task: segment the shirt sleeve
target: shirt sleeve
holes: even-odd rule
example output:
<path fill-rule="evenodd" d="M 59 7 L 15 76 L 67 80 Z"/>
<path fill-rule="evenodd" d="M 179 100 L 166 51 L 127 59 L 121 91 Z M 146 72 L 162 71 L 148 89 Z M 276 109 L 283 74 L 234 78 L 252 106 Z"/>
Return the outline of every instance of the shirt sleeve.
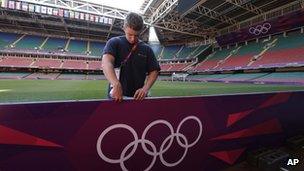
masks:
<path fill-rule="evenodd" d="M 117 53 L 117 47 L 116 49 L 117 45 L 117 40 L 114 39 L 116 38 L 110 38 L 112 39 L 108 40 L 103 50 L 103 54 L 102 52 L 103 55 L 108 54 L 110 54 L 115 57 Z"/>
<path fill-rule="evenodd" d="M 148 61 L 148 70 L 147 68 L 148 72 L 149 72 L 156 71 L 154 70 L 160 71 L 161 69 L 157 60 L 153 51 L 149 46 L 147 52 L 149 53 L 147 54 L 148 58 L 147 63 Z"/>
<path fill-rule="evenodd" d="M 114 63 L 114 67 L 116 68 L 119 67 L 119 63 L 120 61 L 118 53 L 118 46 L 119 42 L 118 38 L 114 38 L 116 37 L 109 39 L 105 46 L 103 50 L 103 55 L 107 54 L 111 54 L 114 58 L 115 59 Z"/>

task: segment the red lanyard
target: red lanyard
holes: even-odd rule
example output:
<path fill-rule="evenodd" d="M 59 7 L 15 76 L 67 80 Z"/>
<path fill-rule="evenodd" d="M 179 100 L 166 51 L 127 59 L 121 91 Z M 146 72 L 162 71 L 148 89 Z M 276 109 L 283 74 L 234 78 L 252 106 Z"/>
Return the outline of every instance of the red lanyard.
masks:
<path fill-rule="evenodd" d="M 134 44 L 131 50 L 127 56 L 121 64 L 125 64 L 128 60 L 132 54 L 136 49 L 137 48 L 137 44 L 138 43 Z"/>

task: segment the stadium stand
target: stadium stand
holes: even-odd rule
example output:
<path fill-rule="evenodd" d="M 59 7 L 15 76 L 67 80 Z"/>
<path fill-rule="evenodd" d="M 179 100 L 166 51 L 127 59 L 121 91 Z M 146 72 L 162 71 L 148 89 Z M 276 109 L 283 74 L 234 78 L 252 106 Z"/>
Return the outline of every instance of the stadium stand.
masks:
<path fill-rule="evenodd" d="M 178 64 L 174 64 L 170 65 L 173 66 L 167 71 L 180 71 L 184 70 L 187 66 L 191 64 L 192 63 L 188 64 L 190 63 L 176 63 Z"/>
<path fill-rule="evenodd" d="M 177 52 L 178 53 L 180 51 L 182 46 L 178 45 L 171 45 L 169 46 L 165 46 L 161 54 L 159 55 L 161 56 L 160 59 L 166 59 L 168 60 L 173 59 L 177 56 L 175 56 Z"/>
<path fill-rule="evenodd" d="M 169 71 L 172 67 L 173 66 L 169 63 L 164 63 L 166 64 L 160 64 L 161 70 L 162 71 Z"/>
<path fill-rule="evenodd" d="M 102 54 L 102 51 L 105 45 L 105 43 L 97 42 L 90 42 L 90 51 L 89 49 L 90 53 L 91 51 L 90 56 L 95 56 L 99 58 L 100 58 Z"/>
<path fill-rule="evenodd" d="M 274 39 L 276 39 L 277 40 L 274 46 L 273 46 L 259 58 L 250 66 L 253 66 L 262 68 L 269 67 L 281 67 L 293 65 L 304 64 L 304 47 L 303 49 L 304 42 L 304 38 L 303 34 L 295 32 L 294 33 L 290 33 L 286 38 L 282 35 L 281 35 Z"/>
<path fill-rule="evenodd" d="M 197 65 L 194 69 L 196 71 L 200 71 L 211 70 L 216 68 L 225 60 L 237 52 L 238 48 L 229 48 L 231 49 L 226 49 L 218 50 L 208 56 L 205 60 L 198 64 Z"/>
<path fill-rule="evenodd" d="M 53 51 L 56 51 L 64 49 L 67 41 L 68 40 L 60 38 L 48 37 L 47 41 L 46 42 L 42 47 L 42 49 Z"/>
<path fill-rule="evenodd" d="M 184 45 L 180 51 L 177 51 L 179 52 L 175 55 L 177 59 L 178 58 L 181 59 L 190 58 L 194 58 L 198 56 L 196 55 L 198 55 L 208 47 L 207 45 L 203 45 L 190 47 L 185 45 L 185 47 Z"/>
<path fill-rule="evenodd" d="M 84 70 L 88 69 L 87 62 L 83 60 L 65 60 L 63 63 L 62 68 L 71 69 L 75 69 Z"/>
<path fill-rule="evenodd" d="M 32 35 L 26 35 L 22 37 L 23 38 L 16 40 L 18 41 L 13 43 L 15 43 L 15 47 L 21 49 L 39 49 L 40 45 L 42 44 L 45 39 L 45 37 L 38 36 Z"/>
<path fill-rule="evenodd" d="M 304 58 L 302 54 L 304 54 L 304 48 L 301 47 L 304 45 L 304 39 L 303 34 L 297 32 L 289 33 L 287 37 L 283 36 L 283 34 L 275 36 L 271 39 L 260 39 L 258 42 L 254 41 L 248 42 L 248 45 L 239 45 L 238 47 L 231 49 L 215 50 L 215 52 L 211 54 L 203 61 L 196 66 L 194 70 L 198 71 L 219 70 L 236 70 L 249 68 L 264 68 L 275 67 L 298 66 L 296 65 L 302 66 L 304 63 Z"/>
<path fill-rule="evenodd" d="M 31 65 L 32 67 L 47 68 L 60 68 L 61 64 L 62 64 L 62 60 L 58 59 L 51 59 L 41 58 L 37 58 L 35 62 Z"/>
<path fill-rule="evenodd" d="M 0 62 L 0 66 L 3 67 L 28 67 L 34 62 L 32 58 L 15 57 L 7 57 L 3 58 Z"/>
<path fill-rule="evenodd" d="M 85 54 L 87 51 L 87 43 L 88 43 L 87 41 L 77 40 L 70 40 L 67 46 L 67 49 L 66 50 L 73 53 Z"/>
<path fill-rule="evenodd" d="M 183 45 L 182 50 L 178 51 L 180 52 L 176 54 L 176 58 L 183 58 L 181 59 L 185 58 L 188 58 L 192 52 L 193 52 L 199 47 L 192 47 L 184 46 Z"/>
<path fill-rule="evenodd" d="M 160 57 L 161 51 L 162 53 L 163 47 L 159 44 L 149 44 L 149 45 L 152 49 L 154 53 L 156 58 L 159 59 Z"/>
<path fill-rule="evenodd" d="M 198 56 L 198 55 L 204 51 L 209 47 L 212 45 L 204 45 L 204 44 L 199 46 L 194 50 L 192 51 L 188 57 L 193 57 L 191 58 L 196 57 Z"/>
<path fill-rule="evenodd" d="M 233 35 L 228 41 L 224 42 L 219 38 L 215 37 L 218 42 L 194 39 L 196 42 L 190 42 L 185 39 L 179 42 L 172 37 L 167 39 L 165 31 L 155 29 L 161 42 L 157 43 L 154 42 L 150 44 L 153 51 L 160 62 L 161 68 L 161 73 L 170 74 L 174 72 L 181 73 L 190 73 L 188 79 L 192 77 L 191 73 L 196 72 L 205 74 L 201 76 L 194 75 L 193 78 L 209 80 L 218 80 L 230 82 L 247 81 L 252 81 L 256 80 L 261 81 L 267 76 L 272 79 L 271 74 L 274 70 L 263 72 L 263 69 L 285 67 L 300 67 L 304 65 L 304 49 L 303 47 L 304 43 L 303 30 L 296 28 L 294 32 L 287 29 L 282 32 L 272 32 L 261 37 L 250 37 L 243 35 L 239 36 L 237 40 Z M 68 34 L 63 35 L 57 34 L 46 34 L 37 32 L 33 35 L 29 32 L 17 30 L 12 30 L 16 33 L 8 33 L 2 30 L 0 33 L 0 48 L 4 55 L 0 59 L 0 67 L 39 69 L 45 70 L 46 69 L 61 70 L 74 70 L 80 72 L 94 71 L 98 72 L 102 71 L 101 62 L 102 49 L 103 49 L 108 38 L 116 35 L 110 35 L 111 29 L 103 35 L 106 39 L 87 38 L 87 35 L 83 37 L 79 34 L 69 35 L 77 32 L 77 28 L 72 28 Z M 214 75 L 205 75 L 209 72 L 226 73 L 223 71 L 230 71 L 227 73 L 233 73 L 237 70 L 242 70 L 246 71 L 248 69 L 258 69 L 260 73 L 246 74 L 219 75 L 212 73 Z M 47 21 L 58 21 L 58 18 L 45 18 L 46 29 L 49 28 Z M 65 18 L 67 24 L 71 23 L 75 25 L 80 24 L 80 21 L 71 21 Z M 115 32 L 119 30 L 116 23 L 114 31 Z M 249 29 L 244 29 L 247 35 Z M 212 52 L 207 51 L 213 48 Z M 25 55 L 21 55 L 22 51 Z M 228 31 L 227 35 L 231 34 Z M 59 20 L 63 19 L 59 17 Z M 4 54 L 7 53 L 11 55 Z"/>
<path fill-rule="evenodd" d="M 88 66 L 89 64 L 88 69 L 95 70 L 102 70 L 101 61 L 89 61 Z"/>
<path fill-rule="evenodd" d="M 298 86 L 284 86 L 304 89 L 298 85 L 304 86 L 304 0 L 248 0 L 240 1 L 234 0 L 200 1 L 145 0 L 141 9 L 146 25 L 140 36 L 144 42 L 149 42 L 149 29 L 154 27 L 159 43 L 150 45 L 162 68 L 158 80 L 171 81 L 171 80 L 201 82 L 221 82 L 220 87 L 212 86 L 217 84 L 210 83 L 211 87 L 197 93 L 201 96 L 201 92 L 210 89 L 229 89 L 230 83 L 276 84 L 269 86 L 258 86 L 267 88 L 285 84 Z M 1 9 L 0 18 L 0 79 L 93 80 L 106 80 L 102 73 L 101 56 L 106 41 L 115 36 L 125 35 L 123 28 L 124 18 L 128 11 L 88 2 L 84 0 L 60 1 L 55 0 L 39 1 L 0 0 Z M 157 163 L 149 168 L 153 170 L 179 170 L 187 168 L 188 170 L 228 170 L 223 168 L 233 166 L 245 160 L 245 152 L 249 152 L 247 159 L 250 168 L 242 167 L 230 170 L 285 170 L 304 170 L 286 166 L 286 159 L 301 157 L 299 162 L 303 165 L 303 149 L 304 136 L 288 141 L 299 155 L 288 156 L 289 149 L 268 149 L 271 143 L 287 137 L 285 133 L 298 135 L 304 131 L 300 125 L 285 122 L 290 121 L 284 117 L 298 109 L 292 102 L 300 102 L 292 92 L 273 95 L 263 94 L 261 99 L 253 97 L 253 101 L 243 105 L 234 100 L 229 101 L 227 110 L 218 109 L 213 112 L 220 112 L 219 116 L 207 116 L 207 120 L 203 120 L 203 127 L 208 119 L 214 121 L 215 127 L 219 132 L 215 134 L 203 131 L 203 139 L 197 138 L 201 142 L 208 139 L 213 143 L 210 149 L 198 149 L 196 145 L 190 150 L 187 158 L 182 157 L 179 166 Z M 29 128 L 22 132 L 18 128 L 15 139 L 19 143 L 16 148 L 4 143 L 0 163 L 0 170 L 17 170 L 23 166 L 28 166 L 31 160 L 18 160 L 29 154 L 34 157 L 35 153 L 28 153 L 32 148 L 40 153 L 46 145 L 52 148 L 50 156 L 43 154 L 51 163 L 56 150 L 62 155 L 62 148 L 75 150 L 87 148 L 77 148 L 91 143 L 83 143 L 74 137 L 75 145 L 49 136 L 40 136 L 41 130 L 37 130 L 29 123 Z M 87 160 L 89 165 L 74 162 L 81 161 L 76 157 L 84 152 L 72 153 L 72 164 L 63 160 L 54 160 L 54 165 L 42 167 L 43 162 L 37 165 L 38 160 L 33 162 L 34 169 L 24 167 L 24 170 L 67 170 L 71 169 L 86 170 L 96 170 L 98 164 Z M 83 89 L 99 98 L 102 92 L 94 93 L 85 81 L 57 81 L 71 84 L 67 93 L 58 92 L 60 96 L 75 92 L 81 94 L 73 96 L 74 100 L 83 94 L 78 90 Z M 28 109 L 24 115 L 36 119 L 38 124 L 45 123 L 40 112 L 45 112 L 44 106 L 32 108 L 22 104 Z M 19 142 L 27 133 L 51 141 L 38 144 L 34 142 Z M 200 169 L 194 169 L 186 167 L 193 165 L 189 155 L 207 152 L 201 163 L 194 164 Z M 20 127 L 19 121 L 9 123 L 5 118 L 0 130 L 11 131 Z M 207 108 L 220 102 L 227 102 L 224 97 L 214 96 Z M 164 88 L 157 85 L 162 91 L 166 88 L 173 92 L 179 85 L 166 82 Z M 106 164 L 103 170 L 119 169 L 123 164 Z M 236 84 L 235 93 L 239 93 L 241 89 L 247 89 L 250 84 Z M 6 96 L 6 91 L 15 91 L 13 85 L 1 90 L 1 95 Z M 264 156 L 252 149 L 265 145 Z M 39 98 L 43 97 L 38 90 L 38 84 L 35 84 L 33 93 L 38 92 Z M 125 163 L 130 170 L 134 170 L 132 164 L 135 160 Z M 21 95 L 26 99 L 33 94 L 26 92 Z M 204 83 L 194 83 L 198 88 L 205 87 Z M 182 83 L 184 91 L 189 88 L 189 84 Z M 92 107 L 100 107 L 99 103 L 92 102 Z M 44 115 L 60 113 L 51 110 Z M 263 113 L 263 118 L 256 117 L 258 113 Z M 64 120 L 53 117 L 55 121 L 60 120 L 60 125 Z M 282 109 L 281 116 L 275 109 Z M 91 81 L 97 85 L 101 87 L 100 82 Z M 70 133 L 75 128 L 64 130 Z M 189 136 L 189 143 L 193 141 L 193 137 Z M 85 133 L 81 128 L 77 133 Z M 260 141 L 260 137 L 265 138 L 265 142 Z M 182 108 L 187 108 L 187 104 L 183 104 Z M 220 117 L 227 113 L 229 117 Z M 96 147 L 93 152 L 96 159 Z M 27 80 L 23 82 L 40 82 Z M 13 159 L 22 163 L 16 164 Z M 267 155 L 267 151 L 275 155 Z M 39 81 L 43 82 L 57 82 L 55 81 Z M 97 135 L 93 140 L 95 145 Z M 187 146 L 186 138 L 183 144 Z M 174 128 L 179 124 L 173 123 Z M 210 164 L 213 169 L 208 169 Z M 102 138 L 100 134 L 98 141 Z"/>
<path fill-rule="evenodd" d="M 191 66 L 195 63 L 193 62 L 178 62 L 174 61 L 176 62 L 162 63 L 160 64 L 161 68 L 161 71 L 165 72 L 169 72 L 184 71 L 190 66 Z"/>
<path fill-rule="evenodd" d="M 2 48 L 6 48 L 16 40 L 17 40 L 18 37 L 20 37 L 20 35 L 12 33 L 10 33 L 0 32 L 0 49 Z"/>
<path fill-rule="evenodd" d="M 224 62 L 220 64 L 217 68 L 223 70 L 231 70 L 243 68 L 246 68 L 250 62 L 253 56 L 258 55 L 262 51 L 265 44 L 264 42 L 260 42 L 252 41 L 245 45 L 241 46 L 237 53 L 233 55 Z"/>

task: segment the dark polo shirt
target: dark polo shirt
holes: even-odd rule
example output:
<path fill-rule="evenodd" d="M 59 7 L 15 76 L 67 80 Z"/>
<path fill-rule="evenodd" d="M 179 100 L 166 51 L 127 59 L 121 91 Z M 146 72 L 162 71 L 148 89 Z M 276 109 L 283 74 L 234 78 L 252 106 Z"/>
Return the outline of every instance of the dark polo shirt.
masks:
<path fill-rule="evenodd" d="M 115 57 L 114 67 L 116 68 L 120 67 L 120 77 L 119 79 L 122 86 L 124 96 L 133 97 L 137 89 L 143 88 L 147 73 L 155 70 L 160 71 L 160 67 L 151 48 L 145 43 L 141 41 L 138 44 L 136 49 L 127 60 L 125 63 L 123 63 L 129 54 L 133 46 L 133 45 L 128 42 L 125 36 L 121 36 L 119 37 L 114 37 L 109 40 L 103 50 L 103 54 L 110 54 Z"/>

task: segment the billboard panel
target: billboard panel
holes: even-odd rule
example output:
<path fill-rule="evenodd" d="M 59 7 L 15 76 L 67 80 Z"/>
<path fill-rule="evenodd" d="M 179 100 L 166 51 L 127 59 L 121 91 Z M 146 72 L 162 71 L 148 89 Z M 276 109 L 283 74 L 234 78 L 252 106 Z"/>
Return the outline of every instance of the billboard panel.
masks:
<path fill-rule="evenodd" d="M 190 170 L 199 171 L 222 170 L 244 160 L 247 152 L 264 146 L 269 147 L 277 147 L 285 143 L 286 138 L 304 133 L 304 92 L 283 92 L 277 93 L 235 95 L 170 98 L 148 99 L 141 101 L 126 100 L 121 103 L 110 101 L 57 102 L 47 103 L 15 104 L 0 104 L 0 152 L 0 165 L 2 170 L 30 170 L 34 171 L 49 170 L 157 170 Z"/>

